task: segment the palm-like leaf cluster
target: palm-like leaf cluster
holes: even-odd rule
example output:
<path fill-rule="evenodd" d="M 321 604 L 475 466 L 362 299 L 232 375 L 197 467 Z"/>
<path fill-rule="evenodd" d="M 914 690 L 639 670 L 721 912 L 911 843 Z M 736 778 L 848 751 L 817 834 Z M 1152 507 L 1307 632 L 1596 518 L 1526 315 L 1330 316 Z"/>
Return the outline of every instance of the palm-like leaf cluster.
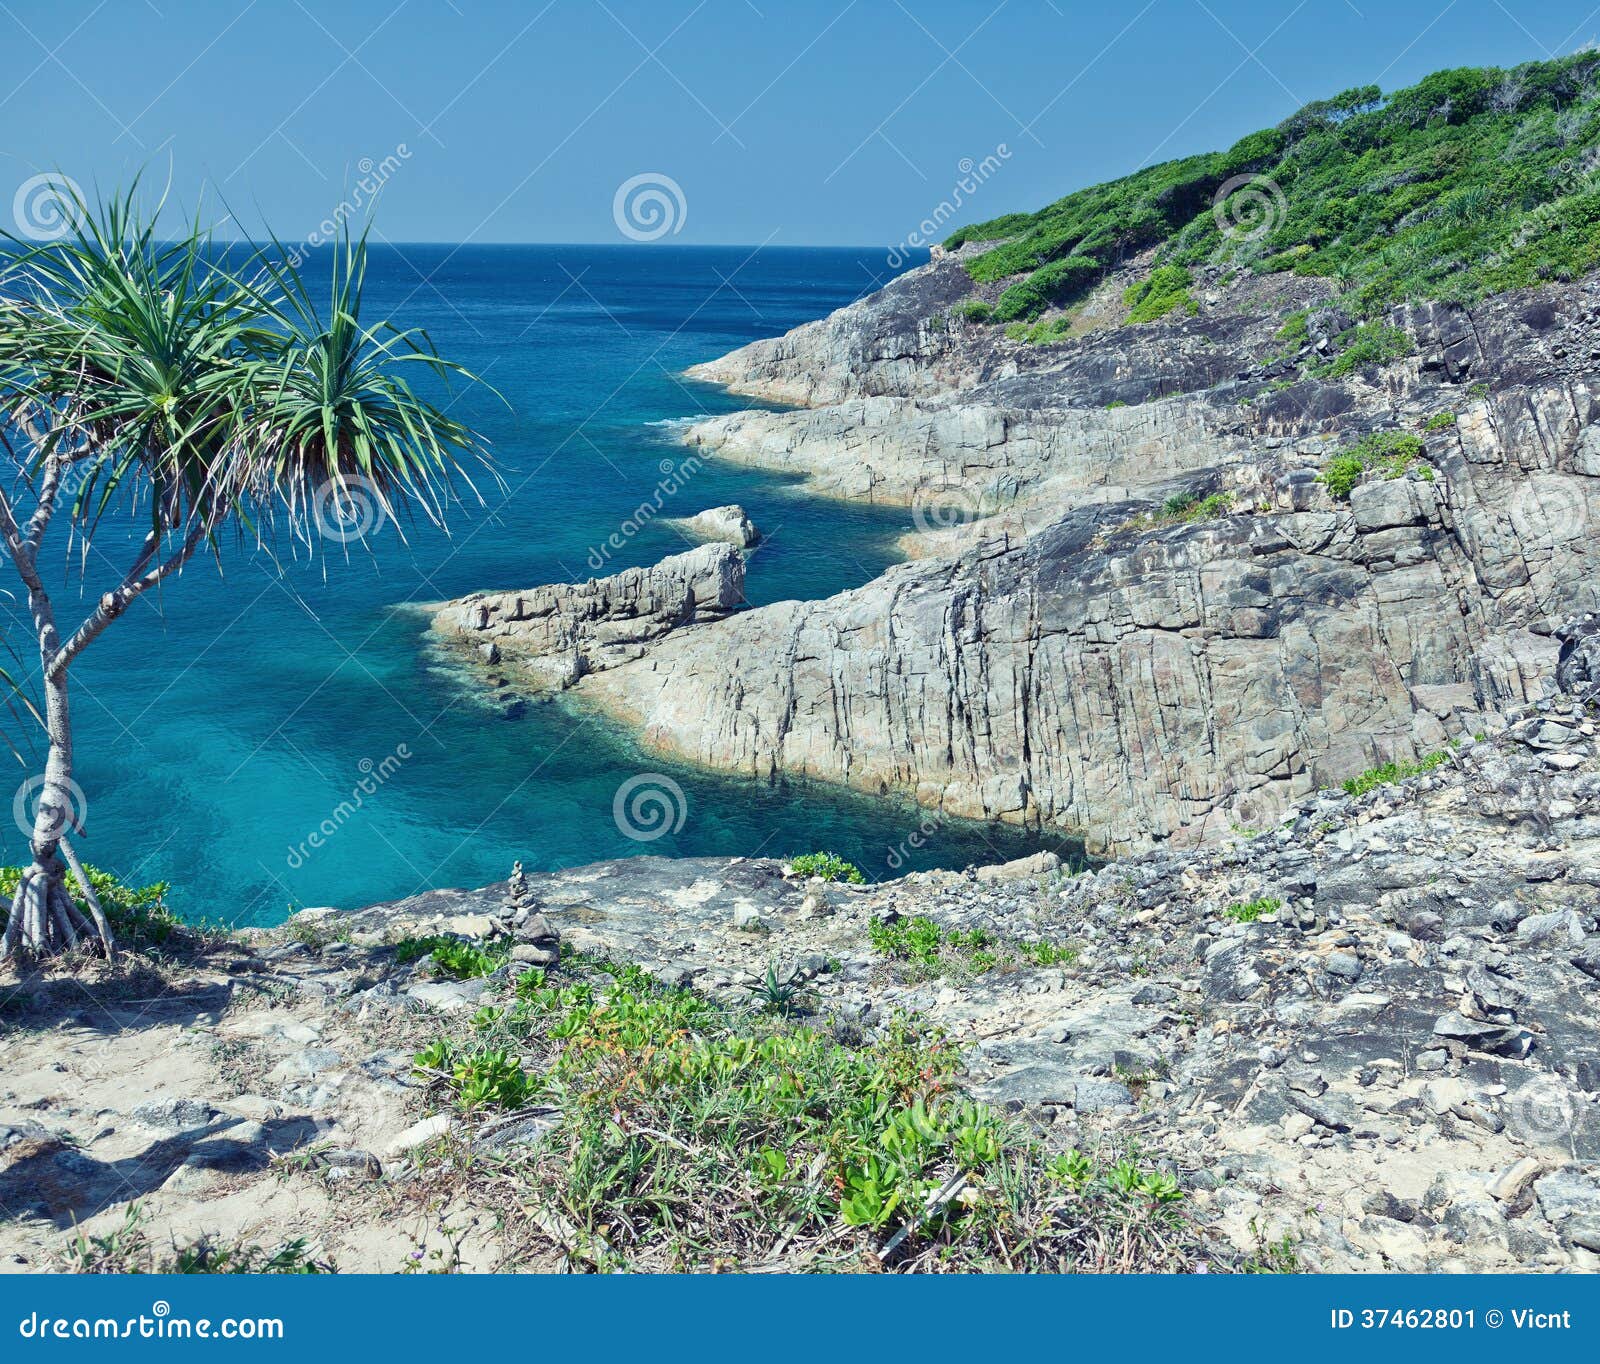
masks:
<path fill-rule="evenodd" d="M 132 191 L 92 212 L 77 203 L 72 234 L 61 241 L 17 250 L 0 280 L 0 396 L 27 453 L 17 459 L 30 482 L 59 464 L 77 531 L 91 538 L 107 507 L 130 504 L 147 510 L 155 538 L 212 531 L 232 512 L 252 521 L 286 512 L 296 534 L 330 524 L 316 509 L 358 487 L 392 516 L 402 502 L 439 521 L 465 456 L 481 454 L 472 432 L 413 390 L 404 369 L 418 365 L 442 379 L 464 372 L 439 357 L 424 333 L 361 322 L 366 268 L 366 239 L 346 239 L 335 247 L 330 294 L 321 307 L 299 274 L 256 248 L 221 248 L 197 227 L 173 242 L 156 238 L 156 215 L 141 214 Z"/>

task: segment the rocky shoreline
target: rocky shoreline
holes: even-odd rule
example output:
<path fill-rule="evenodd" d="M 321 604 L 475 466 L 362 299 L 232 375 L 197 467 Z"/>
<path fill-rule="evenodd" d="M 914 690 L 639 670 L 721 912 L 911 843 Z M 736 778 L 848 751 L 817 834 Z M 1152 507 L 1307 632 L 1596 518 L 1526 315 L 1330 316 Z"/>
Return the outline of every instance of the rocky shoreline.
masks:
<path fill-rule="evenodd" d="M 1212 281 L 1194 315 L 1122 327 L 1106 303 L 1101 326 L 1061 343 L 1035 347 L 965 323 L 956 305 L 976 296 L 958 256 L 944 257 L 826 319 L 696 368 L 693 377 L 809 407 L 735 414 L 695 424 L 684 437 L 711 456 L 806 474 L 817 492 L 912 506 L 911 561 L 825 601 L 786 602 L 652 631 L 634 650 L 577 681 L 581 694 L 673 758 L 762 779 L 787 774 L 908 797 L 938 812 L 1080 836 L 1097 855 L 1202 841 L 1269 819 L 1308 793 L 1386 761 L 1411 761 L 1544 695 L 1560 654 L 1559 627 L 1600 604 L 1600 435 L 1595 424 L 1600 285 L 1594 280 L 1493 298 L 1470 309 L 1434 304 L 1397 309 L 1389 320 L 1412 354 L 1334 377 L 1305 378 L 1349 320 L 1324 307 L 1326 282 L 1273 275 Z M 1322 478 L 1329 461 L 1372 432 L 1416 436 L 1419 457 L 1337 495 Z M 1284 319 L 1310 306 L 1305 340 L 1285 346 Z"/>
<path fill-rule="evenodd" d="M 637 858 L 347 911 L 305 911 L 283 928 L 213 939 L 188 961 L 92 980 L 40 975 L 9 991 L 1 1035 L 0 1256 L 15 1271 L 68 1264 L 75 1221 L 91 1236 L 115 1232 L 136 1202 L 149 1236 L 177 1243 L 198 1235 L 270 1245 L 299 1234 L 342 1269 L 397 1270 L 414 1257 L 448 1253 L 454 1269 L 559 1268 L 577 1235 L 546 1227 L 530 1244 L 509 1236 L 487 1151 L 537 1147 L 562 1119 L 558 1100 L 508 1121 L 451 1116 L 412 1057 L 430 1038 L 506 998 L 519 972 L 579 956 L 631 963 L 737 1014 L 782 989 L 811 1024 L 867 1048 L 907 1013 L 944 1028 L 965 1051 L 964 1089 L 1022 1121 L 1052 1150 L 1138 1150 L 1172 1172 L 1215 1267 L 1270 1257 L 1280 1269 L 1367 1270 L 1600 1270 L 1600 728 L 1590 701 L 1593 643 L 1579 643 L 1564 674 L 1576 693 L 1541 702 L 1414 778 L 1307 796 L 1280 827 L 1212 848 L 1157 850 L 1072 877 L 1043 859 L 864 886 L 809 880 L 770 860 Z M 479 945 L 505 964 L 480 978 L 454 979 L 402 947 L 415 941 Z M 469 1171 L 440 1192 L 441 1169 Z"/>

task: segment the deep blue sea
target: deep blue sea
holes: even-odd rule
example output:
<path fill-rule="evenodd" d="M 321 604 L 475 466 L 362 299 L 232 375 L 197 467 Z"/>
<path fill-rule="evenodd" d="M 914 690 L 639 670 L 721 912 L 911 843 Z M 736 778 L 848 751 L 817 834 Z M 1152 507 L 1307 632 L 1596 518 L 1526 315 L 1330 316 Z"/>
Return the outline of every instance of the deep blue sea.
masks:
<path fill-rule="evenodd" d="M 308 558 L 232 545 L 142 602 L 83 654 L 72 675 L 86 858 L 134 882 L 170 881 L 174 906 L 187 916 L 243 924 L 280 922 L 290 906 L 365 904 L 443 885 L 477 885 L 506 876 L 514 859 L 543 870 L 627 855 L 842 853 L 876 880 L 911 868 L 991 861 L 1039 846 L 1014 832 L 953 823 L 911 840 L 926 815 L 895 802 L 803 785 L 759 783 L 686 769 L 637 750 L 627 736 L 558 702 L 533 704 L 508 718 L 424 647 L 424 620 L 405 603 L 595 576 L 590 557 L 684 457 L 670 422 L 750 405 L 681 377 L 685 366 L 825 314 L 885 279 L 882 252 L 826 249 L 403 246 L 373 248 L 366 314 L 428 329 L 439 348 L 499 391 L 461 390 L 451 410 L 488 436 L 505 490 L 482 483 L 488 506 L 461 505 L 446 537 L 427 525 L 386 526 L 365 544 Z M 746 593 L 753 604 L 823 595 L 866 582 L 891 562 L 910 514 L 799 496 L 792 480 L 708 462 L 672 497 L 671 513 L 739 501 L 769 538 L 750 558 Z M 686 804 L 680 829 L 644 843 L 626 837 L 613 816 L 617 788 L 639 773 L 665 773 L 681 786 Z M 649 563 L 687 546 L 672 528 L 653 523 L 627 542 L 602 571 Z M 14 599 L 7 602 L 12 646 L 26 653 L 31 636 Z M 57 589 L 63 623 L 86 606 L 75 584 Z M 110 562 L 91 564 L 89 593 L 103 590 Z"/>

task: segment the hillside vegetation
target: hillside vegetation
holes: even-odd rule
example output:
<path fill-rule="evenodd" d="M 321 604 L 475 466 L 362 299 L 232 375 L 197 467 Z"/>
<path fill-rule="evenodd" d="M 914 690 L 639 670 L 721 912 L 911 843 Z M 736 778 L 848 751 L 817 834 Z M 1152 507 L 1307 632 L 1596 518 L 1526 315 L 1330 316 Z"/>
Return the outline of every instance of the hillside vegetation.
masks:
<path fill-rule="evenodd" d="M 1447 69 L 1386 97 L 1374 84 L 1310 104 L 1280 124 L 1244 137 L 1229 150 L 1172 161 L 1070 195 L 1037 212 L 1012 214 L 956 231 L 945 243 L 1000 242 L 968 263 L 978 283 L 1008 281 L 991 314 L 996 322 L 1033 318 L 1051 306 L 1070 306 L 1128 257 L 1155 246 L 1169 286 L 1189 267 L 1207 264 L 1227 269 L 1282 270 L 1337 279 L 1352 311 L 1369 315 L 1409 297 L 1469 301 L 1489 292 L 1575 277 L 1593 267 L 1600 253 L 1600 53 L 1589 51 L 1520 67 Z M 1188 304 L 1181 287 L 1164 289 L 1167 310 Z M 1133 321 L 1160 315 L 1147 303 Z"/>

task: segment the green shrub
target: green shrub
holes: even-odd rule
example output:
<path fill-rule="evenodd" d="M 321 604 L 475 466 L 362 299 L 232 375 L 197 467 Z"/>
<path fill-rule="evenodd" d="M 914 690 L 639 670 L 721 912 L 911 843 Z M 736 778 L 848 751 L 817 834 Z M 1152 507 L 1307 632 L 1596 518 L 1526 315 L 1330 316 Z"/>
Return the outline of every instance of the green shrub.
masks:
<path fill-rule="evenodd" d="M 791 872 L 797 876 L 808 878 L 816 877 L 828 882 L 841 881 L 854 884 L 865 883 L 865 877 L 858 867 L 833 853 L 817 852 L 792 857 L 789 864 Z"/>
<path fill-rule="evenodd" d="M 1123 301 L 1131 308 L 1126 320 L 1130 325 L 1150 322 L 1180 308 L 1192 315 L 1198 312 L 1198 304 L 1187 292 L 1194 279 L 1188 270 L 1178 264 L 1155 268 L 1145 280 L 1131 286 L 1123 292 Z"/>
<path fill-rule="evenodd" d="M 1424 756 L 1414 761 L 1389 762 L 1370 769 L 1357 776 L 1344 781 L 1341 786 L 1348 795 L 1361 796 L 1380 786 L 1403 780 L 1434 770 L 1445 762 L 1449 755 L 1447 751 L 1438 751 Z"/>
<path fill-rule="evenodd" d="M 1275 913 L 1282 908 L 1283 900 L 1273 897 L 1262 897 L 1251 901 L 1231 904 L 1222 911 L 1223 916 L 1234 922 L 1243 923 L 1253 923 L 1268 914 Z"/>
<path fill-rule="evenodd" d="M 1425 448 L 1420 438 L 1413 434 L 1390 431 L 1382 431 L 1369 434 L 1327 460 L 1320 477 L 1335 500 L 1346 500 L 1354 488 L 1368 472 L 1376 472 L 1389 479 L 1403 476 L 1423 459 Z M 1424 478 L 1431 478 L 1432 470 L 1423 464 L 1421 471 Z"/>
<path fill-rule="evenodd" d="M 994 306 L 982 299 L 969 299 L 956 306 L 955 312 L 967 321 L 980 324 L 990 322 L 994 316 Z"/>
<path fill-rule="evenodd" d="M 1073 945 L 1041 940 L 1041 941 L 1019 944 L 1017 951 L 1026 959 L 1039 966 L 1067 965 L 1076 961 L 1079 955 L 1079 949 Z"/>
<path fill-rule="evenodd" d="M 1446 411 L 1433 414 L 1426 422 L 1423 427 L 1424 433 L 1431 433 L 1454 428 L 1457 422 L 1457 413 Z"/>
<path fill-rule="evenodd" d="M 1062 259 L 1052 261 L 1004 291 L 995 305 L 993 316 L 998 321 L 1033 318 L 1050 306 L 1068 303 L 1082 296 L 1099 277 L 1102 268 L 1089 257 L 1070 255 Z"/>
<path fill-rule="evenodd" d="M 1382 363 L 1410 354 L 1413 348 L 1410 337 L 1402 329 L 1380 322 L 1362 323 L 1338 337 L 1341 350 L 1332 360 L 1314 368 L 1313 373 L 1320 378 L 1340 378 L 1368 366 Z"/>
<path fill-rule="evenodd" d="M 1387 97 L 1370 84 L 1306 106 L 1278 125 L 1242 136 L 1231 149 L 1150 166 L 1126 177 L 1075 191 L 1033 213 L 1014 214 L 957 230 L 948 240 L 996 242 L 966 265 L 980 283 L 1028 275 L 1008 288 L 1005 320 L 1028 316 L 1083 292 L 1137 253 L 1155 247 L 1163 267 L 1213 263 L 1225 270 L 1281 270 L 1337 280 L 1353 317 L 1374 319 L 1406 299 L 1472 300 L 1489 292 L 1577 278 L 1600 264 L 1600 192 L 1578 168 L 1600 122 L 1600 55 L 1590 51 L 1504 70 L 1492 67 L 1438 72 Z M 1369 354 L 1365 341 L 1339 372 L 1394 356 L 1381 345 Z M 1213 196 L 1233 176 L 1252 177 L 1215 212 Z M 1076 263 L 1063 273 L 1044 276 L 1068 259 Z"/>
<path fill-rule="evenodd" d="M 166 904 L 169 883 L 160 882 L 137 888 L 125 885 L 112 874 L 92 866 L 85 866 L 85 871 L 104 912 L 117 945 L 135 949 L 164 945 L 184 926 Z M 21 878 L 22 868 L 0 866 L 0 915 L 9 908 Z M 69 872 L 67 884 L 75 904 L 86 917 L 92 917 L 88 903 Z"/>

